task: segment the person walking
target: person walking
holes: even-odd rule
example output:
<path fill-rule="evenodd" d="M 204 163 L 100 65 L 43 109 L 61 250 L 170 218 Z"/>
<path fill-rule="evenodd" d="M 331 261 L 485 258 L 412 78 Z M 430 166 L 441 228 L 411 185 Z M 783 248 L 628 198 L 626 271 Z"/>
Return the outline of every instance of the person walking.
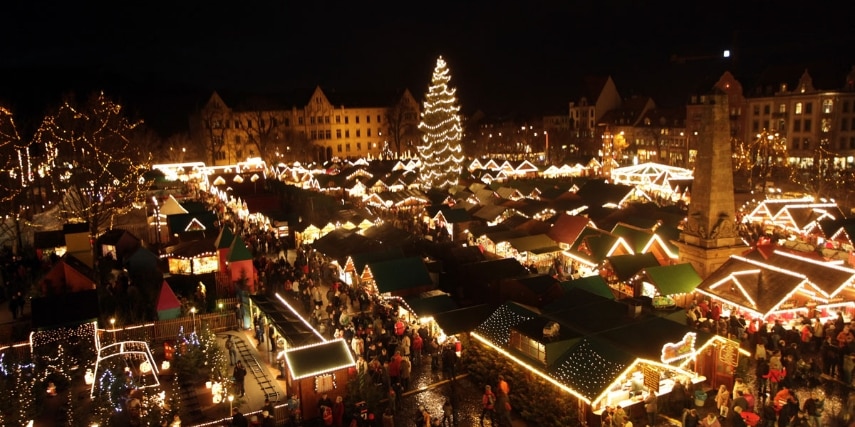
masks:
<path fill-rule="evenodd" d="M 230 365 L 233 366 L 235 365 L 238 359 L 234 341 L 232 336 L 228 335 L 225 346 L 228 351 L 230 359 Z"/>
<path fill-rule="evenodd" d="M 482 396 L 482 411 L 480 417 L 479 416 L 480 425 L 484 427 L 484 420 L 485 416 L 489 416 L 490 421 L 492 426 L 496 426 L 496 416 L 495 407 L 496 397 L 492 390 L 490 385 L 486 385 L 484 393 Z"/>
<path fill-rule="evenodd" d="M 244 383 L 247 370 L 243 367 L 242 363 L 239 359 L 236 363 L 233 373 L 233 376 L 235 380 L 236 391 L 241 397 L 245 396 L 245 383 Z"/>

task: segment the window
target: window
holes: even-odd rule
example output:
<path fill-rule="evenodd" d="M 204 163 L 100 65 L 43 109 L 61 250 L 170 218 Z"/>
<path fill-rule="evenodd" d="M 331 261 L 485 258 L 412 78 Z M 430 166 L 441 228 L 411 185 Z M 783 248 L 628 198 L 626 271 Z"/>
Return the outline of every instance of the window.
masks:
<path fill-rule="evenodd" d="M 759 132 L 760 128 L 759 127 L 759 122 L 755 120 L 755 121 L 752 122 L 752 131 L 755 133 Z"/>
<path fill-rule="evenodd" d="M 241 144 L 241 135 L 235 135 L 235 136 L 234 140 L 236 145 L 237 145 Z"/>
<path fill-rule="evenodd" d="M 798 138 L 792 138 L 791 148 L 795 150 L 799 149 L 800 147 L 800 139 Z"/>
<path fill-rule="evenodd" d="M 766 115 L 770 114 L 771 107 L 768 104 L 763 106 L 763 114 Z"/>
<path fill-rule="evenodd" d="M 328 116 L 324 116 L 324 122 L 325 124 L 329 124 L 330 122 L 330 117 Z"/>
<path fill-rule="evenodd" d="M 812 112 L 812 102 L 809 102 L 805 104 L 805 113 L 807 114 L 811 114 Z"/>
<path fill-rule="evenodd" d="M 239 129 L 241 128 L 241 124 L 240 120 L 235 120 L 234 123 L 234 127 L 235 129 Z"/>
<path fill-rule="evenodd" d="M 370 128 L 366 130 L 366 136 L 369 137 L 371 136 L 371 130 Z"/>
<path fill-rule="evenodd" d="M 378 114 L 376 117 L 376 121 L 377 123 L 381 123 L 381 115 Z"/>
<path fill-rule="evenodd" d="M 359 129 L 358 128 L 355 132 L 355 136 L 358 138 L 361 137 L 361 130 Z"/>
<path fill-rule="evenodd" d="M 802 114 L 803 110 L 803 104 L 800 102 L 799 102 L 795 104 L 794 114 L 798 115 Z"/>
<path fill-rule="evenodd" d="M 345 130 L 345 138 L 350 138 L 350 132 L 349 130 Z"/>
<path fill-rule="evenodd" d="M 846 149 L 846 137 L 840 137 L 839 142 L 838 149 Z"/>
<path fill-rule="evenodd" d="M 336 388 L 336 382 L 334 374 L 327 374 L 323 375 L 315 376 L 315 393 L 326 393 L 332 391 Z"/>
<path fill-rule="evenodd" d="M 805 119 L 804 122 L 804 131 L 807 132 L 811 132 L 812 130 L 812 120 L 810 119 Z"/>
<path fill-rule="evenodd" d="M 347 116 L 345 116 L 345 124 L 348 124 L 349 122 L 349 117 Z"/>
<path fill-rule="evenodd" d="M 848 129 L 848 119 L 846 118 L 841 118 L 841 123 L 840 130 L 843 131 L 847 131 Z"/>
<path fill-rule="evenodd" d="M 822 101 L 823 105 L 822 107 L 823 109 L 823 113 L 826 114 L 831 114 L 833 111 L 833 100 L 829 99 L 827 99 Z"/>
<path fill-rule="evenodd" d="M 304 119 L 301 115 L 301 117 L 298 117 L 298 123 L 299 125 L 303 125 L 304 123 Z"/>
<path fill-rule="evenodd" d="M 216 135 L 212 136 L 212 142 L 216 145 L 222 145 L 224 141 L 224 139 L 222 135 Z"/>
<path fill-rule="evenodd" d="M 801 120 L 794 120 L 793 125 L 793 131 L 797 132 L 801 131 Z"/>
<path fill-rule="evenodd" d="M 310 124 L 315 124 L 316 122 L 315 116 L 311 116 L 310 119 Z"/>
<path fill-rule="evenodd" d="M 310 139 L 315 140 L 313 139 L 317 139 L 317 132 L 316 130 L 312 130 L 310 134 Z"/>
<path fill-rule="evenodd" d="M 357 151 L 361 152 L 362 148 L 361 146 L 361 142 L 357 142 L 356 145 L 356 147 Z"/>
<path fill-rule="evenodd" d="M 759 116 L 760 114 L 760 106 L 758 105 L 754 105 L 753 108 L 753 115 L 755 116 Z"/>
<path fill-rule="evenodd" d="M 340 124 L 341 122 L 341 117 L 340 115 L 336 115 L 335 118 L 335 123 Z"/>
<path fill-rule="evenodd" d="M 821 121 L 821 130 L 824 134 L 831 131 L 831 119 L 827 118 L 822 118 Z"/>
<path fill-rule="evenodd" d="M 348 143 L 346 145 L 346 152 L 348 152 L 348 154 L 351 150 L 351 145 L 352 144 Z"/>
<path fill-rule="evenodd" d="M 545 345 L 514 330 L 511 330 L 509 343 L 510 347 L 533 359 L 537 360 L 546 365 Z"/>
<path fill-rule="evenodd" d="M 811 142 L 810 140 L 806 138 L 803 142 L 802 147 L 802 149 L 807 150 L 811 149 L 810 148 Z"/>
<path fill-rule="evenodd" d="M 336 137 L 337 139 L 341 139 L 342 137 L 342 133 L 341 129 L 336 129 Z"/>
<path fill-rule="evenodd" d="M 331 130 L 327 129 L 326 131 L 325 129 L 325 139 L 331 139 Z"/>
<path fill-rule="evenodd" d="M 359 115 L 355 116 L 355 123 L 358 123 L 356 124 L 360 123 L 359 116 L 357 116 Z"/>
<path fill-rule="evenodd" d="M 366 123 L 370 123 L 370 115 L 366 115 Z"/>
<path fill-rule="evenodd" d="M 340 153 L 342 152 L 342 144 L 338 144 L 337 147 L 337 152 Z"/>

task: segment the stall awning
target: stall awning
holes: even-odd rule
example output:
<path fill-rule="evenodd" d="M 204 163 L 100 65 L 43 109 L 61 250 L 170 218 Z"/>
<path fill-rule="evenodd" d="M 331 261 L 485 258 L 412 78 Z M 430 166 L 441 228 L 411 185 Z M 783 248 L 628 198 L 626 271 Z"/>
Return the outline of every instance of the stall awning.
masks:
<path fill-rule="evenodd" d="M 341 339 L 331 341 L 323 342 L 289 350 L 285 352 L 285 359 L 293 380 L 297 380 L 355 366 L 355 362 L 352 354 L 346 342 Z"/>

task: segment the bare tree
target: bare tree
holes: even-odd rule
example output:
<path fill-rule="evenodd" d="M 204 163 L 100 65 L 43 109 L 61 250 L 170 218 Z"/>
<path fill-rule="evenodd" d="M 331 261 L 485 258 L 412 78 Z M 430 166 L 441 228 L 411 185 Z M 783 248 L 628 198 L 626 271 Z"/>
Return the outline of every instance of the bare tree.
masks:
<path fill-rule="evenodd" d="M 195 120 L 190 120 L 194 127 L 191 131 L 191 136 L 189 147 L 192 151 L 200 154 L 207 163 L 208 160 L 212 166 L 221 159 L 220 155 L 225 143 L 227 112 L 218 104 L 216 105 L 207 107 L 199 112 Z"/>
<path fill-rule="evenodd" d="M 268 163 L 275 162 L 283 155 L 286 150 L 287 145 L 284 140 L 281 119 L 277 117 L 274 111 L 268 109 L 260 104 L 255 104 L 252 108 L 245 112 L 241 113 L 242 121 L 240 129 L 249 144 L 255 145 L 259 156 Z"/>
<path fill-rule="evenodd" d="M 418 107 L 409 103 L 406 95 L 387 108 L 386 119 L 391 144 L 396 154 L 400 156 L 406 147 L 413 147 L 418 140 L 419 136 L 418 125 Z"/>
<path fill-rule="evenodd" d="M 47 154 L 44 166 L 49 172 L 61 215 L 66 221 L 88 222 L 92 238 L 96 236 L 110 224 L 115 217 L 132 209 L 134 204 L 143 204 L 145 185 L 142 174 L 149 169 L 149 155 L 142 154 L 145 147 L 132 143 L 132 134 L 139 123 L 130 121 L 122 114 L 122 107 L 101 93 L 91 96 L 84 105 L 78 106 L 73 98 L 69 97 L 54 113 L 46 116 L 36 133 L 35 140 L 44 146 Z"/>

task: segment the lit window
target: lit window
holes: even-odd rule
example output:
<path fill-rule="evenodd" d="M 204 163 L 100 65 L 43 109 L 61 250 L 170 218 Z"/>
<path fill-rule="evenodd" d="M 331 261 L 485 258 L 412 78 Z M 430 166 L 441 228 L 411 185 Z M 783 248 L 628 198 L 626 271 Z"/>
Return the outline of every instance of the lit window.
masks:
<path fill-rule="evenodd" d="M 335 378 L 334 374 L 328 374 L 324 375 L 320 375 L 315 377 L 315 388 L 317 393 L 324 393 L 332 391 L 336 388 Z"/>
<path fill-rule="evenodd" d="M 802 114 L 803 110 L 803 104 L 800 102 L 799 102 L 795 104 L 795 109 L 794 113 L 798 115 Z"/>
<path fill-rule="evenodd" d="M 829 99 L 825 99 L 827 100 L 823 100 L 823 113 L 825 114 L 829 114 L 833 112 L 833 100 Z"/>
<path fill-rule="evenodd" d="M 537 360 L 546 365 L 545 345 L 531 338 L 521 334 L 515 330 L 511 330 L 509 343 L 510 347 L 535 360 Z"/>

